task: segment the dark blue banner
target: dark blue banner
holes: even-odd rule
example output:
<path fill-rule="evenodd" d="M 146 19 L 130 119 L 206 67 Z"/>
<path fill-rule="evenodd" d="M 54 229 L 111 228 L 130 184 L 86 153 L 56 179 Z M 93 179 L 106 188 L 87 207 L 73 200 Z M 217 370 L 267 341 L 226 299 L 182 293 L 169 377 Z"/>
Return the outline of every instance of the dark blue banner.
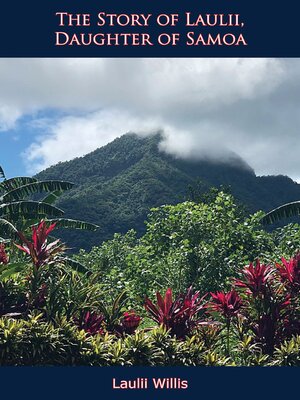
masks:
<path fill-rule="evenodd" d="M 185 400 L 189 398 L 200 399 L 204 398 L 215 399 L 224 399 L 247 398 L 247 394 L 256 399 L 280 398 L 287 398 L 293 394 L 295 389 L 293 382 L 298 370 L 287 368 L 272 368 L 266 369 L 258 368 L 159 368 L 78 368 L 27 368 L 1 369 L 2 381 L 2 387 L 9 388 L 10 398 L 16 399 L 21 398 L 34 400 L 43 397 L 70 399 L 94 399 L 121 400 L 126 399 L 167 400 Z M 189 386 L 185 389 L 175 388 L 155 389 L 154 384 L 158 379 L 168 381 L 187 381 Z M 120 382 L 125 380 L 133 382 L 141 379 L 149 385 L 135 389 L 113 389 L 113 381 L 120 387 Z M 275 397 L 274 392 L 274 382 L 277 382 Z M 289 377 L 288 382 L 283 378 Z"/>
<path fill-rule="evenodd" d="M 236 57 L 297 57 L 300 53 L 297 34 L 298 14 L 294 10 L 294 4 L 290 0 L 283 2 L 240 1 L 232 0 L 166 0 L 162 2 L 146 0 L 141 1 L 129 0 L 121 2 L 115 0 L 109 1 L 49 0 L 41 2 L 31 0 L 26 2 L 18 2 L 14 1 L 2 3 L 0 32 L 1 36 L 0 53 L 1 57 Z"/>

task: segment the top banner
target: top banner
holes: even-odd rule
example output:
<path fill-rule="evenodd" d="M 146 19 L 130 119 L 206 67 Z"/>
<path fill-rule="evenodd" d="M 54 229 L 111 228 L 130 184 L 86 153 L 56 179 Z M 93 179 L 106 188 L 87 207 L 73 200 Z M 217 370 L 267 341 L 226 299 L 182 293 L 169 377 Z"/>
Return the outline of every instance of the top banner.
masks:
<path fill-rule="evenodd" d="M 112 0 L 108 1 L 86 0 L 53 0 L 17 2 L 13 1 L 1 3 L 1 30 L 0 57 L 300 57 L 300 49 L 297 32 L 298 15 L 291 0 L 271 2 L 264 2 L 256 0 L 163 0 L 159 1 L 143 0 Z"/>

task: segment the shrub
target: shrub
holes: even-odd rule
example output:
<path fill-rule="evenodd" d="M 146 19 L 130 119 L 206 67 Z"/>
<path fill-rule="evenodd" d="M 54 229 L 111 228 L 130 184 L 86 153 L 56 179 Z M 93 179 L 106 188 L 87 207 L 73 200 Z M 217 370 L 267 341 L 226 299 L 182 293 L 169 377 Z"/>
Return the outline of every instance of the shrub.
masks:
<path fill-rule="evenodd" d="M 191 333 L 200 322 L 199 319 L 199 313 L 204 309 L 203 304 L 203 298 L 199 298 L 199 292 L 192 294 L 192 288 L 190 287 L 185 294 L 180 294 L 173 302 L 171 287 L 167 290 L 164 299 L 158 291 L 156 295 L 157 299 L 157 305 L 154 305 L 150 299 L 146 297 L 145 302 L 145 307 L 152 319 L 160 325 L 163 325 L 166 329 L 170 329 L 171 334 L 175 335 L 177 338 L 182 339 Z"/>
<path fill-rule="evenodd" d="M 40 320 L 40 315 L 36 316 L 32 316 L 28 321 L 22 320 L 15 320 L 8 318 L 4 318 L 0 319 L 0 365 L 23 366 L 69 365 L 78 364 L 85 364 L 85 353 L 84 348 L 89 346 L 84 335 L 69 327 L 68 336 L 66 329 L 55 328 L 52 324 L 46 323 Z"/>

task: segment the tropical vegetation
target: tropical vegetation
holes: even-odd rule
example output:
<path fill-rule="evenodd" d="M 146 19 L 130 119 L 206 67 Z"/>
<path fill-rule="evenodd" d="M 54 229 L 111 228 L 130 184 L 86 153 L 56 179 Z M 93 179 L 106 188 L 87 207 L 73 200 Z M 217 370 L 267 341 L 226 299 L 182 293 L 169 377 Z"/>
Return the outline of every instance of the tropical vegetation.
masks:
<path fill-rule="evenodd" d="M 262 222 L 265 215 L 262 211 L 249 216 L 233 196 L 223 191 L 213 190 L 197 202 L 189 201 L 153 208 L 148 215 L 144 233 L 141 237 L 132 229 L 88 250 L 81 250 L 70 259 L 62 240 L 51 236 L 59 233 L 60 220 L 53 218 L 57 208 L 44 196 L 41 201 L 30 197 L 47 190 L 55 198 L 72 184 L 60 182 L 29 180 L 22 178 L 6 179 L 1 168 L 2 233 L 0 243 L 0 365 L 22 365 L 155 366 L 300 366 L 300 225 L 290 224 L 272 231 L 266 231 Z M 93 224 L 77 222 L 65 222 L 65 226 L 96 228 Z"/>
<path fill-rule="evenodd" d="M 203 159 L 179 159 L 160 150 L 160 144 L 163 139 L 159 134 L 142 138 L 133 134 L 126 134 L 106 145 L 82 157 L 59 163 L 39 173 L 36 177 L 40 180 L 62 180 L 76 183 L 74 188 L 63 193 L 56 202 L 56 206 L 64 210 L 67 218 L 81 219 L 94 222 L 102 228 L 94 232 L 83 232 L 76 230 L 59 231 L 59 235 L 68 246 L 78 251 L 80 249 L 90 250 L 94 246 L 113 238 L 114 233 L 124 234 L 133 228 L 140 237 L 145 233 L 145 222 L 150 209 L 166 205 L 174 205 L 187 200 L 198 203 L 206 200 L 206 194 L 211 187 L 230 189 L 236 200 L 243 204 L 248 215 L 259 210 L 267 212 L 283 204 L 300 200 L 300 186 L 287 176 L 256 176 L 253 170 L 245 161 L 234 153 L 226 155 L 231 162 L 217 161 L 213 162 Z"/>

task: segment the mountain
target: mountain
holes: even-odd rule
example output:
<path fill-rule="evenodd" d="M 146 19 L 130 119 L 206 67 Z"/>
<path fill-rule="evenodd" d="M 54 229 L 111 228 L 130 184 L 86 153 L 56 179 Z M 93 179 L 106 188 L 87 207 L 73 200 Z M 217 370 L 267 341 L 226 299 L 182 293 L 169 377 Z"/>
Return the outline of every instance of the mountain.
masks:
<path fill-rule="evenodd" d="M 261 209 L 267 211 L 283 203 L 300 199 L 300 186 L 287 176 L 256 176 L 252 168 L 238 156 L 232 153 L 230 163 L 179 159 L 160 151 L 158 147 L 161 138 L 159 134 L 149 137 L 141 138 L 134 134 L 126 134 L 106 145 L 82 157 L 66 162 L 62 162 L 43 171 L 36 176 L 40 179 L 58 179 L 67 180 L 75 183 L 76 187 L 62 196 L 57 205 L 66 211 L 66 217 L 81 219 L 99 224 L 101 228 L 96 233 L 72 231 L 61 232 L 62 239 L 75 249 L 88 248 L 112 237 L 115 232 L 123 233 L 132 228 L 136 229 L 141 234 L 144 229 L 144 221 L 150 208 L 166 204 L 173 204 L 186 199 L 190 188 L 196 188 L 200 180 L 203 188 L 226 186 L 230 186 L 231 192 L 243 203 L 247 205 L 247 209 L 251 212 Z"/>

